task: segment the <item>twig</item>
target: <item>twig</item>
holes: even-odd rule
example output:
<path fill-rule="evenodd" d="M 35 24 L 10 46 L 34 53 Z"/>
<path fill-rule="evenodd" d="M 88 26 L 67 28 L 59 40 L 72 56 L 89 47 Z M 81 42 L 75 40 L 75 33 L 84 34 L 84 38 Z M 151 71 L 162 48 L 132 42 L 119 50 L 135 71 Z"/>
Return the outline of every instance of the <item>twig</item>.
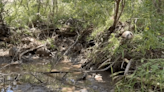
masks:
<path fill-rule="evenodd" d="M 77 31 L 77 35 L 78 35 L 75 42 L 66 50 L 62 56 L 58 59 L 57 60 L 56 64 L 61 60 L 63 56 L 67 54 L 74 45 L 76 45 L 76 44 L 78 41 L 80 37 L 80 35 Z"/>
<path fill-rule="evenodd" d="M 36 78 L 40 83 L 44 83 L 42 81 L 33 74 L 30 72 L 30 74 Z"/>
<path fill-rule="evenodd" d="M 73 46 L 75 46 L 78 41 L 80 37 L 80 34 L 77 32 L 78 35 L 75 42 L 67 49 L 63 55 L 66 55 Z"/>
<path fill-rule="evenodd" d="M 0 70 L 8 66 L 16 64 L 21 64 L 17 62 L 12 62 L 6 65 L 1 68 L 0 69 Z"/>
<path fill-rule="evenodd" d="M 104 66 L 111 63 L 112 62 L 108 62 L 111 61 L 111 58 L 109 58 L 103 62 L 98 68 L 99 69 Z"/>
<path fill-rule="evenodd" d="M 131 65 L 132 59 L 129 61 L 128 62 L 128 63 L 125 69 L 124 75 L 128 75 L 127 74 L 129 70 Z"/>
<path fill-rule="evenodd" d="M 101 72 L 105 71 L 112 67 L 118 60 L 121 56 L 121 55 L 117 57 L 112 63 L 113 64 L 111 64 L 107 67 L 103 69 L 97 70 L 79 70 L 65 71 L 58 71 L 46 72 L 42 72 L 43 74 L 56 73 L 70 73 L 79 72 L 88 73 Z"/>
<path fill-rule="evenodd" d="M 102 72 L 107 70 L 113 66 L 118 60 L 120 57 L 121 59 L 121 55 L 117 57 L 112 63 L 113 64 L 111 64 L 107 67 L 103 69 L 97 70 L 86 71 L 84 71 L 89 73 L 90 71 L 90 73 L 93 72 Z"/>
<path fill-rule="evenodd" d="M 36 49 L 40 48 L 45 46 L 45 44 L 43 45 L 41 45 L 35 48 L 32 48 L 23 52 L 19 55 L 19 60 L 21 60 L 21 57 L 25 54 Z"/>

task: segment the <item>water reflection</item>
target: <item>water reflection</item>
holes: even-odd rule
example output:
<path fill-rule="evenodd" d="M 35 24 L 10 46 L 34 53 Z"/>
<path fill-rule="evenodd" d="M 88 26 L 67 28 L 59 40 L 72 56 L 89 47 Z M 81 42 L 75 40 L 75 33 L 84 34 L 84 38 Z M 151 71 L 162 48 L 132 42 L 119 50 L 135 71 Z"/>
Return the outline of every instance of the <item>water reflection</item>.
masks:
<path fill-rule="evenodd" d="M 83 73 L 79 72 L 65 74 L 65 73 L 52 73 L 45 75 L 47 74 L 40 73 L 40 72 L 59 71 L 67 71 L 79 69 L 80 65 L 76 64 L 76 66 L 69 62 L 62 62 L 58 63 L 52 70 L 51 64 L 53 64 L 48 61 L 47 61 L 39 59 L 34 62 L 26 63 L 21 65 L 14 65 L 7 68 L 4 68 L 4 70 L 0 71 L 0 73 L 2 72 L 8 74 L 9 74 L 12 76 L 10 76 L 12 80 L 4 82 L 5 86 L 2 87 L 0 83 L 0 86 L 1 92 L 69 92 L 67 91 L 72 92 L 76 91 L 79 92 L 90 92 L 94 91 L 99 92 L 110 92 L 111 88 L 112 90 L 111 78 L 109 78 L 109 73 L 107 72 L 91 74 L 88 74 L 87 79 L 84 81 L 76 81 L 77 79 L 82 77 L 83 75 Z M 15 79 L 16 75 L 21 75 L 17 78 L 16 82 Z M 12 75 L 11 75 L 11 73 L 16 73 Z M 7 76 L 5 76 L 6 78 L 7 80 Z"/>
<path fill-rule="evenodd" d="M 11 90 L 13 88 L 9 85 L 6 90 L 5 88 L 1 89 L 1 92 L 13 92 L 15 91 Z"/>

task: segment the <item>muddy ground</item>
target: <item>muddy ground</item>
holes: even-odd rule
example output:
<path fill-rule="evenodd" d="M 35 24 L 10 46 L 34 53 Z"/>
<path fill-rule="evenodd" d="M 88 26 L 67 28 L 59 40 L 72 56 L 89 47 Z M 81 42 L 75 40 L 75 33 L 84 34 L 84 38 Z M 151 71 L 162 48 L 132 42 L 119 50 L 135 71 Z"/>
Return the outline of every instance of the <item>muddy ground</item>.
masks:
<path fill-rule="evenodd" d="M 3 37 L 1 37 L 0 60 L 0 88 L 1 92 L 37 92 L 85 92 L 114 92 L 114 84 L 110 76 L 110 72 L 106 71 L 96 72 L 88 72 L 86 73 L 84 68 L 82 67 L 88 59 L 88 52 L 89 54 L 96 43 L 92 40 L 87 41 L 86 39 L 90 34 L 93 29 L 91 25 L 82 32 L 76 31 L 80 29 L 75 29 L 72 33 L 70 28 L 66 26 L 60 29 L 55 29 L 52 31 L 51 29 L 47 31 L 34 28 L 29 29 L 28 31 L 32 33 L 33 36 L 30 36 L 24 33 L 27 31 L 26 29 L 19 34 L 17 34 L 17 30 L 12 30 L 11 34 Z"/>
<path fill-rule="evenodd" d="M 66 73 L 62 73 L 62 71 L 68 71 L 77 70 L 81 69 L 81 64 L 83 64 L 79 62 L 83 62 L 86 60 L 79 54 L 77 57 L 73 58 L 69 58 L 66 56 L 60 61 L 58 62 L 54 61 L 55 59 L 51 57 L 40 57 L 37 55 L 28 56 L 24 55 L 23 57 L 26 57 L 26 59 L 22 60 L 22 64 L 17 61 L 13 61 L 15 62 L 11 63 L 13 58 L 12 59 L 9 55 L 9 49 L 1 49 L 0 52 L 0 74 L 1 77 L 0 82 L 0 86 L 1 92 L 9 92 L 7 91 L 14 92 L 64 92 L 112 92 L 114 85 L 110 77 L 109 72 L 93 73 L 87 75 L 85 80 L 79 80 L 85 75 L 81 72 Z M 61 71 L 61 73 L 50 73 L 44 74 L 44 72 L 52 72 L 55 71 Z"/>

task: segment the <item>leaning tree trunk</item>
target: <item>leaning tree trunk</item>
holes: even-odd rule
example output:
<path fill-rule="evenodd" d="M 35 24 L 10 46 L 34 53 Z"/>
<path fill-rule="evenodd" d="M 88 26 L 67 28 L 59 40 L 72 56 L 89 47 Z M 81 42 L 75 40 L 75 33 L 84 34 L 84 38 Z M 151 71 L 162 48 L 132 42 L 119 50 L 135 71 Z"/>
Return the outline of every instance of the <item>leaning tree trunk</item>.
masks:
<path fill-rule="evenodd" d="M 122 14 L 125 4 L 125 0 L 115 0 L 115 9 L 114 20 L 113 25 L 109 28 L 110 34 L 114 32 L 116 26 Z M 120 6 L 121 6 L 121 10 L 120 11 Z M 121 4 L 121 5 L 120 5 L 120 4 Z"/>

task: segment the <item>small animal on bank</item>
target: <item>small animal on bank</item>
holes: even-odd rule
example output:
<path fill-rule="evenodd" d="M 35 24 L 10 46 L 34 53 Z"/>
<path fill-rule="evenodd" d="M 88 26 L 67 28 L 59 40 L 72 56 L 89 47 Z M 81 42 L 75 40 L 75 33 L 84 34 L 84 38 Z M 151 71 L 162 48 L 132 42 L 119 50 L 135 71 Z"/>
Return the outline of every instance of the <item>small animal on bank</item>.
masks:
<path fill-rule="evenodd" d="M 10 48 L 9 52 L 9 56 L 13 58 L 17 53 L 18 56 L 18 48 L 14 46 L 15 47 Z"/>
<path fill-rule="evenodd" d="M 128 39 L 132 39 L 133 37 L 133 33 L 130 31 L 127 31 L 123 32 L 121 36 L 122 36 L 122 38 Z"/>

